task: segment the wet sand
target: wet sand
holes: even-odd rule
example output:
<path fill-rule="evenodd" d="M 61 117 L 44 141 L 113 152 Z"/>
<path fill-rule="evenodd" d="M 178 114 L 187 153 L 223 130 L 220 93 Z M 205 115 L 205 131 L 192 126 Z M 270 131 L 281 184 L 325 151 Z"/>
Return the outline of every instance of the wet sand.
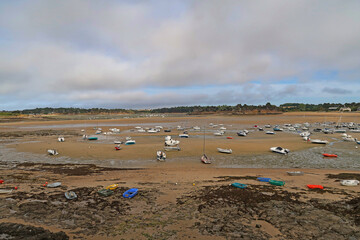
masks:
<path fill-rule="evenodd" d="M 25 153 L 45 154 L 47 149 L 56 148 L 62 156 L 77 159 L 79 164 L 56 164 L 56 156 L 48 163 L 20 163 L 13 159 L 1 162 L 0 177 L 6 181 L 0 188 L 19 187 L 10 194 L 0 194 L 0 233 L 11 228 L 3 223 L 14 223 L 46 229 L 53 233 L 62 231 L 72 239 L 259 239 L 360 239 L 359 187 L 346 187 L 339 184 L 340 179 L 360 179 L 360 172 L 340 169 L 302 169 L 304 176 L 289 176 L 286 172 L 300 169 L 221 168 L 215 164 L 207 165 L 201 164 L 199 158 L 203 150 L 203 133 L 189 131 L 190 139 L 178 139 L 179 130 L 172 130 L 171 135 L 181 141 L 181 152 L 168 152 L 168 161 L 130 169 L 104 168 L 94 165 L 81 165 L 81 159 L 87 159 L 124 161 L 130 159 L 145 160 L 154 159 L 155 151 L 163 148 L 163 140 L 167 133 L 141 134 L 128 131 L 141 123 L 168 124 L 174 128 L 178 125 L 199 126 L 222 123 L 232 131 L 222 137 L 215 137 L 209 129 L 206 135 L 206 153 L 214 157 L 227 157 L 215 151 L 217 147 L 232 148 L 234 155 L 244 156 L 256 154 L 271 154 L 269 147 L 279 145 L 297 151 L 315 146 L 304 141 L 296 134 L 282 132 L 272 136 L 259 131 L 251 132 L 246 138 L 235 136 L 239 126 L 250 130 L 253 125 L 333 121 L 338 122 L 340 115 L 335 113 L 291 113 L 283 115 L 230 117 L 216 116 L 195 116 L 176 118 L 159 118 L 100 120 L 93 123 L 107 131 L 110 126 L 102 127 L 101 123 L 130 124 L 122 127 L 119 135 L 106 136 L 103 140 L 92 142 L 81 140 L 82 132 L 77 128 L 57 128 L 55 132 L 42 129 L 47 125 L 78 124 L 84 121 L 61 121 L 1 123 L 2 141 L 7 143 L 6 147 Z M 113 139 L 123 139 L 130 135 L 137 143 L 132 146 L 124 146 L 122 150 L 115 152 Z M 99 197 L 97 191 L 115 182 L 120 186 L 111 197 Z M 279 187 L 256 181 L 256 177 L 268 177 L 286 182 L 285 186 Z M 139 194 L 132 199 L 126 199 L 121 196 L 125 190 L 134 187 L 139 188 Z M 342 122 L 360 122 L 359 113 L 342 114 Z M 64 192 L 70 190 L 78 192 L 78 199 L 70 201 L 65 199 Z M 246 183 L 249 188 L 242 190 L 228 185 L 234 182 Z M 62 182 L 61 188 L 46 188 L 43 183 Z M 307 184 L 323 185 L 325 190 L 308 190 Z M 65 135 L 65 143 L 56 142 L 59 134 Z M 334 136 L 321 134 L 318 138 L 330 140 Z M 93 127 L 88 126 L 85 131 L 94 133 Z M 13 230 L 8 236 L 16 236 Z M 225 139 L 230 135 L 235 139 Z M 62 235 L 57 239 L 67 239 Z"/>

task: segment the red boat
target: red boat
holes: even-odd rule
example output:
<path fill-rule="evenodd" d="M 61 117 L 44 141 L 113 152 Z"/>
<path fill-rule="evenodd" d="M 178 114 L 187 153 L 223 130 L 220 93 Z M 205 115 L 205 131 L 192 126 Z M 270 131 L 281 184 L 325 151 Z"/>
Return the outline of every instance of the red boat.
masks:
<path fill-rule="evenodd" d="M 321 185 L 307 185 L 308 188 L 313 189 L 323 189 L 323 186 Z"/>
<path fill-rule="evenodd" d="M 321 154 L 325 157 L 337 157 L 337 155 L 336 154 L 332 154 L 324 153 L 325 154 Z"/>
<path fill-rule="evenodd" d="M 227 137 L 227 139 L 233 139 L 233 137 Z"/>
<path fill-rule="evenodd" d="M 116 151 L 121 150 L 121 147 L 119 146 L 115 146 Z"/>

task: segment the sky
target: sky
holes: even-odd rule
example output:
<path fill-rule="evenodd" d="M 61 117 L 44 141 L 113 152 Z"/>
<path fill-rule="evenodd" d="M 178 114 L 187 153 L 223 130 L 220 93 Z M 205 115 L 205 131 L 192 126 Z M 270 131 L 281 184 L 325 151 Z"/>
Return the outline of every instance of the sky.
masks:
<path fill-rule="evenodd" d="M 3 0 L 0 4 L 0 110 L 19 110 L 40 107 L 71 107 L 90 108 L 94 107 L 135 109 L 179 106 L 208 105 L 265 104 L 269 102 L 278 105 L 291 102 L 314 103 L 360 102 L 360 0 L 300 0 L 285 1 L 281 0 L 208 0 L 204 1 L 188 0 L 159 0 L 155 1 L 126 0 L 122 1 L 60 0 L 49 1 Z"/>

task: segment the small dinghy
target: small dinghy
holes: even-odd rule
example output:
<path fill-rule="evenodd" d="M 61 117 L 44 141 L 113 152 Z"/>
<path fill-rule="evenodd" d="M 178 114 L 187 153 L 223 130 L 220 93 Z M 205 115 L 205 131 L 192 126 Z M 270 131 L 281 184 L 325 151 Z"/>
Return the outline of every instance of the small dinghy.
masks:
<path fill-rule="evenodd" d="M 358 180 L 344 180 L 340 181 L 340 184 L 344 186 L 355 186 L 359 185 L 360 181 Z"/>
<path fill-rule="evenodd" d="M 46 186 L 49 188 L 55 188 L 61 186 L 61 182 L 54 182 L 56 183 L 47 184 Z"/>
<path fill-rule="evenodd" d="M 291 176 L 300 176 L 304 175 L 304 172 L 300 171 L 288 171 L 287 174 Z"/>
<path fill-rule="evenodd" d="M 325 157 L 335 157 L 336 159 L 337 155 L 336 154 L 332 154 L 324 153 L 325 154 L 321 154 Z"/>
<path fill-rule="evenodd" d="M 227 137 L 227 139 L 233 139 L 233 137 Z"/>
<path fill-rule="evenodd" d="M 0 189 L 0 194 L 8 194 L 12 192 L 14 190 L 12 189 Z"/>
<path fill-rule="evenodd" d="M 242 131 L 236 133 L 238 134 L 236 135 L 241 136 L 245 136 L 248 134 L 246 132 Z"/>
<path fill-rule="evenodd" d="M 236 183 L 237 182 L 231 184 L 231 186 L 238 188 L 243 189 L 247 188 L 247 185 L 246 184 Z"/>
<path fill-rule="evenodd" d="M 270 135 L 274 135 L 276 133 L 272 131 L 266 131 L 265 133 Z"/>
<path fill-rule="evenodd" d="M 123 195 L 124 198 L 132 198 L 138 193 L 138 189 L 137 188 L 133 188 L 131 189 L 130 189 L 124 192 Z"/>
<path fill-rule="evenodd" d="M 285 155 L 289 153 L 290 152 L 289 149 L 287 149 L 280 147 L 271 147 L 270 149 L 271 151 L 276 153 L 285 154 Z"/>
<path fill-rule="evenodd" d="M 268 182 L 272 179 L 271 178 L 259 177 L 258 177 L 257 180 L 263 182 Z"/>
<path fill-rule="evenodd" d="M 204 153 L 201 157 L 201 162 L 205 164 L 211 164 L 211 159 L 205 154 Z"/>
<path fill-rule="evenodd" d="M 65 194 L 64 194 L 67 199 L 70 200 L 78 198 L 77 197 L 76 193 L 72 191 L 67 191 L 69 192 L 65 192 Z"/>
<path fill-rule="evenodd" d="M 116 146 L 115 147 L 115 148 L 117 151 L 122 149 L 120 145 L 120 144 Z"/>
<path fill-rule="evenodd" d="M 325 188 L 321 185 L 308 185 L 306 186 L 310 189 L 322 189 Z"/>
<path fill-rule="evenodd" d="M 49 155 L 57 155 L 60 154 L 56 151 L 58 150 L 52 149 L 48 149 L 47 152 Z"/>
<path fill-rule="evenodd" d="M 232 149 L 227 149 L 217 148 L 218 152 L 222 153 L 231 154 L 232 153 Z"/>
<path fill-rule="evenodd" d="M 284 186 L 285 184 L 285 182 L 283 181 L 271 180 L 268 182 L 272 185 L 280 186 Z"/>
<path fill-rule="evenodd" d="M 98 140 L 98 137 L 88 137 L 87 139 L 91 141 Z"/>
<path fill-rule="evenodd" d="M 166 160 L 166 153 L 162 151 L 157 151 L 157 160 L 162 162 Z"/>
<path fill-rule="evenodd" d="M 310 139 L 310 142 L 316 144 L 327 144 L 328 142 L 329 141 L 317 139 Z"/>
<path fill-rule="evenodd" d="M 97 192 L 99 195 L 107 197 L 108 196 L 112 195 L 112 194 L 115 192 L 109 189 L 102 189 Z"/>
<path fill-rule="evenodd" d="M 118 188 L 119 185 L 117 184 L 112 184 L 108 186 L 104 189 L 108 189 L 113 191 Z"/>

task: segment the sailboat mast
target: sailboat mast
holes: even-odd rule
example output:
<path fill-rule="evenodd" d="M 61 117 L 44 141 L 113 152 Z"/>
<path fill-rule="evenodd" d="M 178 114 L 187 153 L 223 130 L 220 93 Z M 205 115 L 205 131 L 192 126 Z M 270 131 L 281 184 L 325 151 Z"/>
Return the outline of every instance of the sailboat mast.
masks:
<path fill-rule="evenodd" d="M 203 138 L 204 136 L 203 147 L 203 154 L 205 154 L 205 125 L 204 127 L 204 134 Z"/>

